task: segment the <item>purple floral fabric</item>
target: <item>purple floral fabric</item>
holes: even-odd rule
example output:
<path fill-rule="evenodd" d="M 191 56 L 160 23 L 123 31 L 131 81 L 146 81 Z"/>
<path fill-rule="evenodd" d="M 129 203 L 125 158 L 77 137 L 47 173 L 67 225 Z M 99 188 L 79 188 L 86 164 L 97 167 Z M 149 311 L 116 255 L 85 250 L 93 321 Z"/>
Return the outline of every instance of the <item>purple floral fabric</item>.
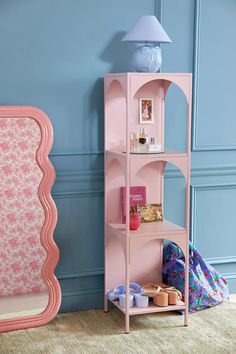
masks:
<path fill-rule="evenodd" d="M 203 259 L 195 247 L 190 242 L 189 272 L 189 311 L 194 312 L 217 305 L 228 299 L 228 286 L 226 280 L 207 262 Z M 164 250 L 164 262 L 163 271 L 164 281 L 168 284 L 176 287 L 184 295 L 185 271 L 185 258 L 180 248 L 175 243 L 170 243 Z"/>

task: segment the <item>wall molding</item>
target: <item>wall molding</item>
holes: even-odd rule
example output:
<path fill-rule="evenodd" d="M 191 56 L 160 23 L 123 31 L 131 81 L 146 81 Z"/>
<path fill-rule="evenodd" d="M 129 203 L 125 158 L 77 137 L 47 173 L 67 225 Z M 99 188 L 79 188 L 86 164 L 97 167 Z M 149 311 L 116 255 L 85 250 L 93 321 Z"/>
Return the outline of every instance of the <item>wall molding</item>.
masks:
<path fill-rule="evenodd" d="M 194 220 L 196 220 L 196 213 L 197 209 L 196 200 L 196 194 L 198 191 L 215 190 L 234 189 L 236 189 L 236 183 L 220 183 L 216 184 L 206 184 L 192 185 L 191 188 L 192 203 L 191 204 L 191 240 L 194 244 L 196 240 L 196 235 L 195 237 L 196 231 L 195 224 Z"/>
<path fill-rule="evenodd" d="M 62 291 L 62 298 L 65 297 L 72 297 L 77 296 L 75 297 L 81 296 L 97 294 L 102 294 L 104 293 L 104 289 L 103 287 L 100 287 L 96 288 L 92 288 L 77 290 L 68 290 Z"/>
<path fill-rule="evenodd" d="M 98 267 L 96 268 L 92 268 L 87 270 L 68 272 L 60 272 L 56 274 L 57 278 L 60 280 L 72 279 L 79 278 L 89 277 L 98 276 L 103 276 L 104 274 L 104 268 L 102 267 Z"/>
<path fill-rule="evenodd" d="M 60 313 L 71 312 L 81 310 L 85 310 L 102 308 L 103 307 L 104 291 L 104 287 L 94 287 L 96 288 L 91 288 L 76 290 L 78 289 L 72 290 L 63 290 L 62 293 L 62 304 L 60 309 Z"/>
<path fill-rule="evenodd" d="M 196 218 L 197 208 L 196 193 L 200 191 L 215 190 L 236 189 L 236 183 L 221 183 L 217 184 L 207 184 L 197 185 L 191 186 L 191 197 L 192 195 L 191 203 L 190 224 L 191 225 L 190 230 L 190 236 L 191 242 L 196 243 Z M 222 264 L 235 263 L 236 261 L 236 257 L 234 256 L 228 256 L 224 257 L 220 257 L 208 258 L 207 259 L 210 264 Z"/>
<path fill-rule="evenodd" d="M 163 11 L 163 1 L 161 0 L 156 0 L 155 3 L 155 15 L 158 19 L 160 23 L 162 23 Z"/>
<path fill-rule="evenodd" d="M 202 166 L 194 168 L 191 168 L 191 177 L 196 177 L 215 176 L 236 175 L 236 165 L 219 165 L 221 164 L 213 166 L 208 167 L 206 166 Z M 182 173 L 176 168 L 170 168 L 172 169 L 167 169 L 165 172 L 165 178 L 178 178 L 183 177 Z"/>
<path fill-rule="evenodd" d="M 202 0 L 195 0 L 194 15 L 194 34 L 193 41 L 194 45 L 193 54 L 193 91 L 192 114 L 192 151 L 223 151 L 236 150 L 236 144 L 221 144 L 217 145 L 213 144 L 199 144 L 198 139 L 198 120 L 199 122 L 198 106 L 197 102 L 198 102 L 199 85 L 200 75 L 200 54 L 201 38 L 200 34 L 201 14 L 201 10 Z"/>
<path fill-rule="evenodd" d="M 192 151 L 198 151 L 199 148 L 197 144 L 197 140 L 198 110 L 197 100 L 199 87 L 199 65 L 200 43 L 200 24 L 201 0 L 195 0 L 194 13 L 194 26 L 193 45 L 194 43 L 193 52 L 193 88 L 192 111 Z"/>
<path fill-rule="evenodd" d="M 87 170 L 85 171 L 69 171 L 57 172 L 56 181 L 57 188 L 52 191 L 52 197 L 56 199 L 81 198 L 82 197 L 103 197 L 104 193 L 103 183 L 104 181 L 104 170 Z M 66 190 L 63 188 L 62 190 L 58 190 L 59 185 L 60 187 L 64 183 L 80 183 L 83 185 L 78 186 L 76 190 Z M 88 183 L 91 188 L 85 187 L 84 183 Z"/>
<path fill-rule="evenodd" d="M 96 149 L 88 149 L 82 150 L 76 149 L 72 150 L 66 149 L 52 151 L 49 155 L 51 157 L 69 156 L 79 156 L 96 155 L 102 155 L 104 154 L 104 150 L 103 148 L 100 148 Z"/>
<path fill-rule="evenodd" d="M 232 273 L 221 273 L 222 277 L 226 279 L 227 280 L 236 279 L 236 273 L 234 272 Z"/>
<path fill-rule="evenodd" d="M 90 169 L 92 170 L 76 171 L 69 171 L 57 172 L 56 181 L 57 183 L 76 182 L 85 182 L 89 181 L 98 182 L 102 182 L 104 178 L 104 170 L 96 170 Z"/>
<path fill-rule="evenodd" d="M 56 199 L 64 199 L 72 198 L 91 197 L 98 197 L 103 198 L 104 196 L 104 190 L 96 189 L 92 190 L 86 190 L 68 191 L 62 191 L 52 192 L 52 197 Z"/>
<path fill-rule="evenodd" d="M 236 263 L 236 256 L 231 256 L 233 257 L 228 256 L 230 257 L 220 257 L 210 258 L 206 258 L 206 261 L 210 263 L 211 265 L 226 264 Z"/>

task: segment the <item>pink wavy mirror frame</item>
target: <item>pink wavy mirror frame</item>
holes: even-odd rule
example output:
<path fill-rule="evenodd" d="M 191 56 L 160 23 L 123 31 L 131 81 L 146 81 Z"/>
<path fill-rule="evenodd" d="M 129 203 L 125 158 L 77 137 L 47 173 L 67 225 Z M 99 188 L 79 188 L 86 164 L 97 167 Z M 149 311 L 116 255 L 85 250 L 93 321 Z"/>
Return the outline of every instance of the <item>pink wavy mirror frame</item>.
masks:
<path fill-rule="evenodd" d="M 55 268 L 59 259 L 59 250 L 53 239 L 53 235 L 57 220 L 57 210 L 51 195 L 51 188 L 55 180 L 55 171 L 48 157 L 53 141 L 53 130 L 49 119 L 45 113 L 37 108 L 29 106 L 0 106 L 0 171 L 1 175 L 0 188 L 0 332 L 4 332 L 40 326 L 49 322 L 57 315 L 61 302 L 61 292 L 59 283 L 54 273 Z M 29 299 L 35 299 L 36 308 L 43 297 L 43 308 L 36 311 L 28 311 L 15 312 L 11 310 L 19 299 L 22 305 L 22 298 L 26 302 L 30 303 Z M 4 317 L 4 312 L 11 312 Z M 6 303 L 9 309 L 4 309 Z"/>

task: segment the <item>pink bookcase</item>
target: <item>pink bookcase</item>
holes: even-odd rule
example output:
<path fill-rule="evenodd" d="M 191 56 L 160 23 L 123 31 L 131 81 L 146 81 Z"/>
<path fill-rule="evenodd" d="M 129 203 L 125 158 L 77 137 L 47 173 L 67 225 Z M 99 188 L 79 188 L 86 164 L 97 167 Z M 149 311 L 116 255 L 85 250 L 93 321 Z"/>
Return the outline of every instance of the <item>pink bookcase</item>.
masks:
<path fill-rule="evenodd" d="M 108 312 L 108 300 L 106 294 L 108 290 L 123 282 L 128 290 L 130 282 L 137 282 L 141 284 L 162 281 L 162 264 L 163 240 L 168 239 L 179 245 L 183 251 L 186 258 L 185 299 L 174 306 L 160 307 L 150 304 L 148 308 L 128 307 L 128 295 L 126 299 L 126 307 L 122 308 L 116 300 L 112 302 L 125 316 L 125 332 L 129 334 L 129 320 L 131 315 L 176 310 L 185 310 L 184 325 L 188 325 L 188 284 L 189 232 L 190 182 L 191 105 L 192 77 L 190 73 L 118 73 L 105 76 L 105 296 L 104 309 Z M 135 231 L 129 231 L 129 213 L 126 219 L 126 224 L 122 223 L 120 192 L 120 187 L 126 186 L 126 210 L 130 210 L 130 186 L 146 186 L 146 195 L 147 203 L 162 203 L 164 213 L 164 172 L 167 162 L 174 164 L 182 173 L 186 182 L 186 208 L 185 227 L 181 227 L 164 218 L 163 222 L 158 222 L 143 224 Z M 188 110 L 187 129 L 187 148 L 185 152 L 170 151 L 166 150 L 162 153 L 152 154 L 130 154 L 130 133 L 139 131 L 140 127 L 145 127 L 149 136 L 156 136 L 158 144 L 162 145 L 164 149 L 164 110 L 166 93 L 172 83 L 178 86 L 183 92 L 186 98 Z M 152 98 L 154 107 L 154 124 L 139 125 L 139 98 Z"/>

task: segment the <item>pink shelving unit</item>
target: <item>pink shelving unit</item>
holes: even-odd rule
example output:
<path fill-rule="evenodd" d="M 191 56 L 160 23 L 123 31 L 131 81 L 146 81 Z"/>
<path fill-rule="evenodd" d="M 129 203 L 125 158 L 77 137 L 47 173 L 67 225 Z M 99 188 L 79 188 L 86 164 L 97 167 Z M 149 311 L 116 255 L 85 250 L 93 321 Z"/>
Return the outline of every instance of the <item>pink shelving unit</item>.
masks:
<path fill-rule="evenodd" d="M 185 292 L 185 299 L 174 306 L 159 307 L 152 304 L 147 308 L 128 307 L 128 295 L 125 308 L 120 307 L 117 301 L 112 302 L 125 316 L 125 332 L 129 334 L 129 321 L 131 315 L 177 310 L 185 310 L 184 325 L 188 325 L 188 273 L 189 251 L 189 218 L 190 196 L 190 160 L 191 126 L 191 106 L 192 76 L 188 73 L 120 73 L 105 75 L 105 292 L 104 311 L 108 312 L 107 290 L 112 288 L 118 284 L 123 283 L 128 290 L 130 282 L 146 283 L 162 281 L 162 262 L 163 240 L 167 239 L 173 241 L 181 247 L 186 257 Z M 130 203 L 129 186 L 146 185 L 148 203 L 162 203 L 164 213 L 164 171 L 168 161 L 178 167 L 184 176 L 186 183 L 186 207 L 185 228 L 177 225 L 166 219 L 162 222 L 142 224 L 137 231 L 129 231 L 129 213 L 127 217 L 126 224 L 122 224 L 120 193 L 120 186 L 126 186 L 126 210 L 130 209 Z M 164 147 L 164 110 L 166 93 L 171 84 L 177 85 L 183 92 L 186 98 L 188 110 L 187 129 L 187 148 L 185 152 L 167 151 L 156 154 L 130 154 L 130 132 L 138 132 L 141 127 L 146 127 L 149 136 L 157 137 L 157 143 Z M 155 119 L 153 124 L 139 125 L 139 98 L 153 98 Z"/>

